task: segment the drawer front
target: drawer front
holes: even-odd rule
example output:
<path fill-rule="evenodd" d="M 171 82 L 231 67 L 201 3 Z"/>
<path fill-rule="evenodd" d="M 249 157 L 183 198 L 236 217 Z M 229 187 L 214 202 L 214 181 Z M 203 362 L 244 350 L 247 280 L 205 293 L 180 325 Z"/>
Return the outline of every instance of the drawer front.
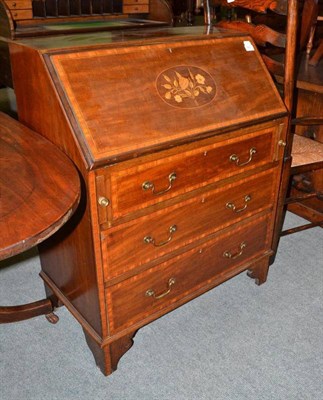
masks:
<path fill-rule="evenodd" d="M 138 13 L 148 13 L 149 11 L 149 5 L 147 4 L 139 4 L 135 5 L 124 5 L 123 8 L 123 13 L 127 14 Z"/>
<path fill-rule="evenodd" d="M 19 20 L 32 19 L 33 15 L 32 10 L 11 10 L 12 16 L 14 20 Z"/>
<path fill-rule="evenodd" d="M 205 286 L 208 289 L 212 282 L 220 283 L 236 272 L 243 270 L 243 264 L 253 257 L 264 254 L 269 247 L 267 243 L 268 217 L 264 216 L 251 223 L 244 224 L 239 228 L 202 245 L 138 275 L 106 289 L 106 298 L 110 324 L 112 334 L 141 321 L 155 313 L 172 306 L 173 304 Z"/>
<path fill-rule="evenodd" d="M 179 205 L 173 206 L 143 217 L 101 233 L 104 274 L 106 280 L 110 279 L 127 272 L 143 264 L 150 262 L 194 241 L 200 239 L 255 213 L 272 207 L 275 201 L 276 169 L 270 169 L 258 175 L 207 193 L 186 201 Z"/>
<path fill-rule="evenodd" d="M 142 5 L 147 5 L 148 7 L 149 3 L 149 0 L 124 0 L 123 3 L 124 6 L 135 5 L 141 4 Z"/>
<path fill-rule="evenodd" d="M 13 10 L 30 9 L 31 11 L 32 7 L 32 1 L 30 0 L 14 0 L 12 1 L 5 1 L 9 9 Z"/>
<path fill-rule="evenodd" d="M 196 148 L 190 151 L 182 152 L 178 149 L 178 153 L 168 157 L 151 159 L 146 163 L 144 157 L 133 162 L 128 168 L 126 162 L 100 171 L 97 179 L 106 182 L 98 188 L 98 196 L 108 197 L 110 201 L 109 220 L 115 220 L 124 216 L 129 213 L 151 206 L 165 200 L 232 176 L 271 162 L 275 159 L 277 146 L 277 129 L 274 127 L 228 140 L 224 142 L 217 142 Z M 108 214 L 101 208 L 100 223 L 106 222 Z"/>

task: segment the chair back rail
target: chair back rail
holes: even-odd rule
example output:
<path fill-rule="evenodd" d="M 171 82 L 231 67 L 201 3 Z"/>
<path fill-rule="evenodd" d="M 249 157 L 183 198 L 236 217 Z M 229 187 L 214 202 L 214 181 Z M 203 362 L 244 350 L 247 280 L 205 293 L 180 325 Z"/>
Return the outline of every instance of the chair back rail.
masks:
<path fill-rule="evenodd" d="M 258 24 L 251 21 L 249 17 L 244 19 L 232 20 L 221 20 L 216 26 L 249 33 L 257 45 L 264 48 L 262 56 L 265 63 L 272 75 L 278 75 L 284 77 L 283 99 L 288 110 L 291 112 L 293 105 L 293 93 L 295 85 L 295 73 L 297 44 L 298 11 L 300 0 L 278 0 L 274 1 L 270 0 L 236 0 L 233 2 L 227 2 L 227 0 L 212 0 L 214 5 L 219 5 L 231 8 L 234 7 L 237 9 L 242 8 L 247 11 L 265 14 L 270 11 L 279 15 L 286 16 L 286 29 L 283 31 L 274 28 L 263 23 Z M 284 53 L 284 57 L 277 56 L 277 52 L 274 48 L 278 49 L 278 53 Z M 270 46 L 270 51 L 267 50 Z"/>

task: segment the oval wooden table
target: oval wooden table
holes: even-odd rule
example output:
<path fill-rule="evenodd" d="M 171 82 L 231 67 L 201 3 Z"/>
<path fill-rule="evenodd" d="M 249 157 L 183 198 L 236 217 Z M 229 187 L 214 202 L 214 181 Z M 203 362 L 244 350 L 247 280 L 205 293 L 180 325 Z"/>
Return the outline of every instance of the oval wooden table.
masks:
<path fill-rule="evenodd" d="M 80 196 L 80 183 L 78 173 L 72 162 L 54 145 L 42 137 L 5 114 L 0 113 L 0 161 L 1 165 L 0 180 L 0 261 L 27 250 L 43 241 L 54 233 L 71 217 L 78 205 Z M 30 318 L 39 315 L 52 313 L 53 307 L 50 298 L 27 304 L 16 306 L 0 307 L 0 323 L 13 322 Z M 49 318 L 50 322 L 55 322 L 55 318 Z"/>

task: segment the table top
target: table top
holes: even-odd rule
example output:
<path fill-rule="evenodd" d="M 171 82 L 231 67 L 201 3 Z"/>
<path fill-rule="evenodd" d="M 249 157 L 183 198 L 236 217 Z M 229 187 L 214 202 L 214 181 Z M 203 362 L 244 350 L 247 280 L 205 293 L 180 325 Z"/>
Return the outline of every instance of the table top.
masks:
<path fill-rule="evenodd" d="M 59 229 L 71 216 L 77 207 L 80 195 L 80 183 L 77 171 L 71 161 L 55 146 L 50 142 L 5 114 L 0 113 L 0 162 L 1 166 L 0 185 L 0 260 L 7 258 L 24 251 L 40 243 Z"/>

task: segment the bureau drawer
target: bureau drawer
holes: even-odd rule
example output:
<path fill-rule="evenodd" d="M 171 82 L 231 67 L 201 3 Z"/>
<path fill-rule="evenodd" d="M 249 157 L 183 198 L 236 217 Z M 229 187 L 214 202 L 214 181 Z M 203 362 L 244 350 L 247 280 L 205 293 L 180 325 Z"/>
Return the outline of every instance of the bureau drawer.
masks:
<path fill-rule="evenodd" d="M 181 147 L 177 148 L 178 152 L 170 156 L 153 155 L 155 157 L 142 157 L 131 162 L 121 163 L 111 167 L 100 169 L 97 173 L 97 190 L 98 198 L 106 197 L 111 201 L 108 210 L 101 206 L 99 212 L 101 223 L 121 218 L 127 214 L 150 206 L 179 195 L 243 172 L 272 162 L 276 157 L 278 137 L 276 127 L 266 129 L 223 141 L 215 138 L 213 143 L 209 141 L 207 145 L 201 145 L 189 151 L 181 151 Z"/>
<path fill-rule="evenodd" d="M 238 183 L 228 185 L 223 188 L 211 191 L 176 205 L 137 219 L 117 227 L 109 229 L 101 233 L 104 274 L 106 280 L 130 271 L 135 268 L 165 255 L 181 247 L 200 239 L 253 214 L 270 208 L 274 204 L 276 195 L 275 191 L 277 175 L 277 169 L 271 169 L 261 173 L 257 176 L 253 176 Z"/>
<path fill-rule="evenodd" d="M 124 5 L 123 8 L 123 13 L 127 14 L 138 13 L 148 13 L 149 11 L 149 6 L 146 2 L 146 4 L 140 4 Z"/>
<path fill-rule="evenodd" d="M 19 20 L 32 19 L 33 15 L 31 8 L 30 10 L 26 9 L 28 10 L 23 9 L 25 10 L 11 10 L 12 16 L 14 20 Z"/>
<path fill-rule="evenodd" d="M 148 6 L 149 4 L 149 0 L 124 0 L 123 4 L 124 8 L 125 6 L 134 5 L 144 5 Z"/>
<path fill-rule="evenodd" d="M 268 216 L 264 216 L 248 224 L 243 224 L 238 228 L 183 254 L 120 283 L 106 289 L 106 297 L 110 327 L 112 334 L 141 321 L 153 314 L 169 307 L 174 303 L 183 299 L 204 286 L 208 289 L 214 280 L 219 283 L 234 275 L 234 271 L 238 272 L 243 270 L 243 264 L 255 257 L 264 254 L 270 248 L 267 243 L 268 229 Z"/>
<path fill-rule="evenodd" d="M 5 1 L 5 2 L 9 9 L 13 10 L 30 9 L 31 11 L 32 7 L 32 1 L 30 0 L 14 0 L 10 1 Z"/>

